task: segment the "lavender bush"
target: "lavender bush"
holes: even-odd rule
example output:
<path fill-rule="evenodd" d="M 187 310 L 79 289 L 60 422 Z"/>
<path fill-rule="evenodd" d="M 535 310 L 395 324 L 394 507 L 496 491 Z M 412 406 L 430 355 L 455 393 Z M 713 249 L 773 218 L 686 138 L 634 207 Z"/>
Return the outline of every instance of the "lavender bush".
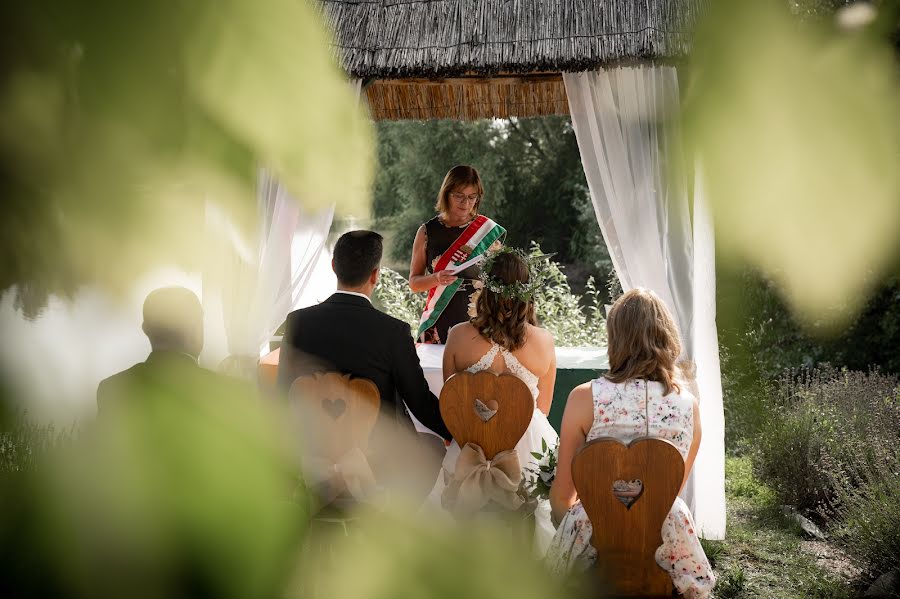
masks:
<path fill-rule="evenodd" d="M 897 378 L 874 371 L 866 373 L 822 367 L 787 372 L 776 382 L 773 412 L 769 417 L 753 454 L 757 473 L 776 490 L 781 500 L 821 520 L 826 526 L 833 540 L 842 545 L 874 576 L 900 564 L 900 389 Z"/>
<path fill-rule="evenodd" d="M 58 430 L 51 424 L 43 425 L 29 421 L 26 414 L 21 414 L 11 420 L 11 425 L 9 430 L 0 431 L 0 472 L 25 472 L 33 470 L 39 457 L 47 451 L 70 441 L 74 433 L 74 428 Z"/>

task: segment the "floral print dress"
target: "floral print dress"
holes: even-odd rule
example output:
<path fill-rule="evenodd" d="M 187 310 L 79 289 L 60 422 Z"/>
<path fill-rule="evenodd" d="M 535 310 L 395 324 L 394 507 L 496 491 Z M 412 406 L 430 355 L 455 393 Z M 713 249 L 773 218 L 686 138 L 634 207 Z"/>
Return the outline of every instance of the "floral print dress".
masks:
<path fill-rule="evenodd" d="M 693 435 L 693 397 L 686 393 L 673 392 L 663 396 L 664 387 L 658 382 L 633 379 L 623 383 L 614 383 L 602 377 L 592 382 L 593 409 L 593 423 L 585 441 L 589 441 L 604 436 L 611 436 L 626 442 L 647 435 L 668 440 L 676 446 L 683 458 L 687 458 Z M 662 527 L 662 545 L 655 551 L 656 562 L 669 573 L 677 590 L 681 593 L 696 598 L 709 597 L 715 584 L 715 577 L 699 541 L 690 509 L 679 496 L 673 505 Z M 597 561 L 597 552 L 591 544 L 592 525 L 579 501 L 565 514 L 548 551 L 547 558 L 551 571 L 562 577 L 573 570 L 584 571 Z"/>

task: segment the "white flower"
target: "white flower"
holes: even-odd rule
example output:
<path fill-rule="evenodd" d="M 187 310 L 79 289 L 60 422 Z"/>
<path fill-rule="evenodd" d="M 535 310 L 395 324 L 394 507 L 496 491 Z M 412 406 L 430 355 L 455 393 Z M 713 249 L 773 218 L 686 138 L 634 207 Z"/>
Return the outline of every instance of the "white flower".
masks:
<path fill-rule="evenodd" d="M 468 304 L 467 313 L 470 318 L 475 318 L 477 315 L 477 305 L 478 299 L 481 293 L 481 289 L 478 289 L 470 295 Z"/>

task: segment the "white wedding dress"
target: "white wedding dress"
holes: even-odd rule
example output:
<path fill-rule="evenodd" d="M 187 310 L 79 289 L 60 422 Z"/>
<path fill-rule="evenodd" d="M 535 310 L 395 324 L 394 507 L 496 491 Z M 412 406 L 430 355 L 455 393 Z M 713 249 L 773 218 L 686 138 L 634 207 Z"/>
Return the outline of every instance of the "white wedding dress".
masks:
<path fill-rule="evenodd" d="M 546 416 L 535 406 L 530 424 L 515 448 L 525 476 L 529 475 L 528 468 L 536 468 L 537 461 L 531 452 L 542 453 L 542 440 L 549 447 L 555 447 L 558 443 L 558 435 L 549 422 Z M 493 343 L 491 347 L 481 359 L 465 370 L 471 373 L 490 370 L 498 354 L 501 355 L 507 371 L 521 379 L 527 386 L 536 402 L 539 393 L 538 388 L 539 377 L 530 371 L 509 351 Z M 551 521 L 549 501 L 539 500 L 534 514 L 536 523 L 535 530 L 534 546 L 537 557 L 543 558 L 555 534 L 555 529 Z M 441 506 L 441 496 L 448 480 L 452 478 L 460 452 L 460 447 L 454 439 L 448 447 L 438 479 L 429 497 L 429 501 L 436 506 Z"/>

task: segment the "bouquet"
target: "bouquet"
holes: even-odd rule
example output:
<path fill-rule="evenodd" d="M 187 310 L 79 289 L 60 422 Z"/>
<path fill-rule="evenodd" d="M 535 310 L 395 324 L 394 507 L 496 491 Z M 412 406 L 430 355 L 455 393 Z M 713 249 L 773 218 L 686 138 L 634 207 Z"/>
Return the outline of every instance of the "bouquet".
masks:
<path fill-rule="evenodd" d="M 526 467 L 527 474 L 525 483 L 530 497 L 535 500 L 540 499 L 548 500 L 551 486 L 555 478 L 557 465 L 558 447 L 558 442 L 554 447 L 549 447 L 544 439 L 542 439 L 542 452 L 531 452 L 531 454 L 537 461 L 537 465 L 533 465 Z"/>

